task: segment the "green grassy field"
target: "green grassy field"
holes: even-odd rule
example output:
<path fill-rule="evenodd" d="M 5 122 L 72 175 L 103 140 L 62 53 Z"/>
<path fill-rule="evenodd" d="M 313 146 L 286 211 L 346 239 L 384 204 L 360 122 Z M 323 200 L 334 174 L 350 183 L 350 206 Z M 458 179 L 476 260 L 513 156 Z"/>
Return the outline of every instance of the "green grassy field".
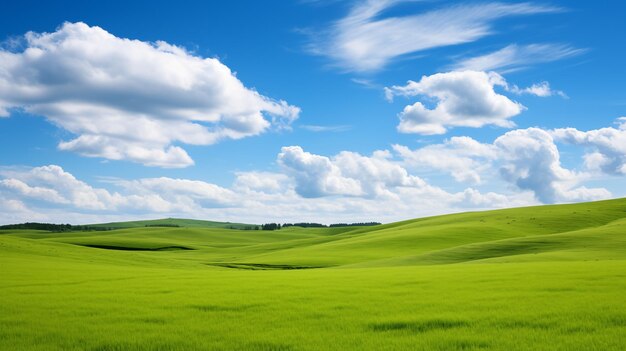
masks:
<path fill-rule="evenodd" d="M 0 231 L 0 350 L 442 350 L 626 350 L 626 199 L 590 203 L 524 208 L 440 216 L 371 227 L 305 228 L 292 227 L 276 231 L 244 231 L 214 228 L 175 228 L 141 227 L 100 232 L 53 233 L 22 230 Z"/>
<path fill-rule="evenodd" d="M 157 226 L 175 226 L 189 228 L 216 228 L 239 229 L 247 229 L 255 227 L 255 225 L 251 224 L 224 222 L 220 222 L 203 220 L 168 218 L 162 219 L 136 221 L 118 222 L 114 222 L 95 224 L 90 224 L 89 227 L 118 229 L 127 228 L 136 228 L 150 226 L 148 227 Z"/>

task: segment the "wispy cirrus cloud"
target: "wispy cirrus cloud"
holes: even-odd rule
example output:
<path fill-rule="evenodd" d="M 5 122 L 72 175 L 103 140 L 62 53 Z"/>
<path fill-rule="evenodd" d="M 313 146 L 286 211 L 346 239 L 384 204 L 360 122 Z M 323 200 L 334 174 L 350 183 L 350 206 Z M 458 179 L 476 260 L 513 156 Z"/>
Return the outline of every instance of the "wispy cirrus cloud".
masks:
<path fill-rule="evenodd" d="M 348 125 L 303 125 L 299 127 L 301 128 L 312 132 L 343 132 L 348 131 L 352 129 L 352 126 Z"/>
<path fill-rule="evenodd" d="M 385 11 L 409 0 L 370 0 L 354 5 L 350 10 L 347 16 L 333 23 L 329 30 L 319 32 L 314 36 L 308 46 L 310 52 L 330 58 L 336 65 L 345 70 L 359 72 L 374 71 L 382 68 L 395 58 L 404 55 L 438 47 L 461 44 L 475 41 L 493 33 L 493 22 L 501 17 L 556 12 L 561 10 L 555 7 L 525 2 L 514 4 L 496 2 L 477 4 L 456 5 L 404 16 L 384 17 Z"/>
<path fill-rule="evenodd" d="M 563 98 L 569 98 L 563 91 L 552 89 L 548 81 L 542 81 L 544 82 L 537 83 L 525 88 L 521 88 L 516 85 L 508 85 L 505 89 L 508 91 L 518 95 L 532 95 L 542 97 L 559 96 Z"/>
<path fill-rule="evenodd" d="M 580 55 L 588 50 L 573 47 L 565 44 L 535 44 L 523 45 L 511 44 L 497 51 L 478 56 L 463 58 L 457 62 L 447 67 L 447 69 L 454 70 L 472 70 L 495 71 L 501 73 L 505 73 L 524 69 L 536 64 L 552 62 Z"/>

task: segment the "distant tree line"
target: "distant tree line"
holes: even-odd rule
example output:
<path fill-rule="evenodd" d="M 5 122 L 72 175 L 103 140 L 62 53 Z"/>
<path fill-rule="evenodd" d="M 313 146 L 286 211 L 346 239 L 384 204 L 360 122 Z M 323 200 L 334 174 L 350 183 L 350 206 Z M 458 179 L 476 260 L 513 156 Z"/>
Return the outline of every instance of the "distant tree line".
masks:
<path fill-rule="evenodd" d="M 268 224 L 263 224 L 261 227 L 262 230 L 277 230 L 281 229 L 281 224 L 277 223 L 266 223 Z"/>
<path fill-rule="evenodd" d="M 261 228 L 261 226 L 257 225 L 250 225 L 243 227 L 236 227 L 231 225 L 231 226 L 228 227 L 228 229 L 248 230 L 260 230 Z"/>
<path fill-rule="evenodd" d="M 301 223 L 286 223 L 282 225 L 283 229 L 285 227 L 289 227 L 296 226 L 305 228 L 312 227 L 314 228 L 319 227 L 326 227 L 326 225 L 318 223 L 315 223 L 303 222 Z"/>
<path fill-rule="evenodd" d="M 99 227 L 95 227 L 84 225 L 58 224 L 46 223 L 27 222 L 27 223 L 18 224 L 4 225 L 0 226 L 0 229 L 20 229 L 41 230 L 53 232 L 59 232 L 82 231 L 104 231 L 113 229 L 114 228 Z"/>
<path fill-rule="evenodd" d="M 83 225 L 59 224 L 46 223 L 26 222 L 28 223 L 5 225 L 0 225 L 0 230 L 5 229 L 21 229 L 40 230 L 54 232 L 89 231 L 104 231 L 117 229 L 119 228 Z M 280 223 L 269 223 L 261 225 L 251 225 L 240 228 L 242 227 L 229 226 L 230 229 L 253 230 L 279 230 L 282 228 L 292 227 L 315 228 L 362 226 L 371 226 L 382 224 L 378 222 L 340 223 L 326 225 L 318 223 L 302 222 L 298 223 L 285 223 L 281 225 Z M 146 224 L 145 227 L 181 227 L 180 225 L 163 223 L 165 224 Z"/>

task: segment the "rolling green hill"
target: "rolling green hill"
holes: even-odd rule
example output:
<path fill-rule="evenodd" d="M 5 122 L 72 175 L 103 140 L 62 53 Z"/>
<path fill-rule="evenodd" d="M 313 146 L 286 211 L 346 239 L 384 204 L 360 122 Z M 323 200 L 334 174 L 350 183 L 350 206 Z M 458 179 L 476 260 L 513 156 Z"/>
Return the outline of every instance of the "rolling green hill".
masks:
<path fill-rule="evenodd" d="M 308 228 L 290 227 L 275 231 L 236 230 L 201 225 L 203 221 L 169 220 L 129 222 L 134 226 L 112 231 L 55 233 L 29 230 L 6 230 L 0 236 L 0 349 L 31 350 L 451 350 L 626 350 L 626 198 L 588 203 L 531 207 L 436 216 L 371 227 Z M 149 224 L 175 224 L 181 227 L 145 227 Z"/>
<path fill-rule="evenodd" d="M 134 228 L 152 226 L 165 226 L 192 228 L 212 228 L 245 229 L 250 229 L 255 227 L 257 225 L 251 224 L 235 223 L 188 219 L 166 218 L 165 219 L 147 220 L 138 221 L 116 222 L 94 224 L 90 224 L 89 227 L 104 228 L 111 228 L 115 229 L 122 228 Z"/>

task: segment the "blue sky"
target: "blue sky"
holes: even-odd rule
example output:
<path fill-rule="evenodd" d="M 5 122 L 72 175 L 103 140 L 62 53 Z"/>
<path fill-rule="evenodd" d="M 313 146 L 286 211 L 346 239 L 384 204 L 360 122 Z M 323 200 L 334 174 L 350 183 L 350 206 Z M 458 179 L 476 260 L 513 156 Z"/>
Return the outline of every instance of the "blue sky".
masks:
<path fill-rule="evenodd" d="M 626 119 L 625 70 L 623 66 L 626 5 L 621 2 L 572 2 L 406 1 L 395 0 L 347 1 L 311 1 L 147 2 L 12 2 L 0 14 L 0 223 L 34 220 L 79 223 L 169 216 L 255 222 L 285 221 L 391 221 L 447 212 L 622 197 L 626 192 Z"/>

